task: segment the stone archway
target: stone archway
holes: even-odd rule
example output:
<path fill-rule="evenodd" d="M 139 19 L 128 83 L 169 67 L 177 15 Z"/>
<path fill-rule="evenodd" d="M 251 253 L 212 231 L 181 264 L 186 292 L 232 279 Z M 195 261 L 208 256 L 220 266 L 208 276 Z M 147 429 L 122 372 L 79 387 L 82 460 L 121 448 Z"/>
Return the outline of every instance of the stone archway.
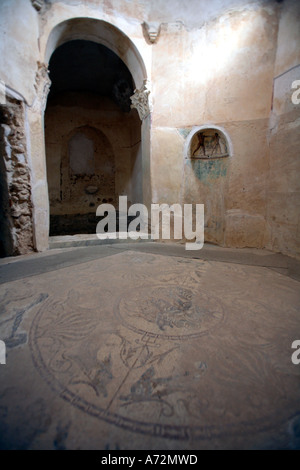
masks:
<path fill-rule="evenodd" d="M 92 41 L 111 49 L 125 64 L 132 75 L 135 87 L 133 100 L 133 105 L 137 108 L 141 122 L 140 144 L 133 169 L 136 179 L 140 178 L 141 184 L 140 189 L 131 201 L 150 205 L 151 201 L 150 166 L 150 133 L 151 123 L 149 99 L 149 91 L 147 87 L 147 72 L 141 55 L 131 40 L 115 26 L 104 21 L 88 18 L 74 18 L 65 21 L 55 26 L 49 35 L 45 53 L 45 63 L 47 64 L 54 51 L 60 46 L 71 41 L 78 40 Z M 37 76 L 37 97 L 33 107 L 28 112 L 29 129 L 30 133 L 33 173 L 32 195 L 34 208 L 34 224 L 35 246 L 38 252 L 48 248 L 49 223 L 49 199 L 47 179 L 46 160 L 44 141 L 44 118 L 45 106 L 49 90 L 49 72 L 46 64 L 40 64 Z"/>

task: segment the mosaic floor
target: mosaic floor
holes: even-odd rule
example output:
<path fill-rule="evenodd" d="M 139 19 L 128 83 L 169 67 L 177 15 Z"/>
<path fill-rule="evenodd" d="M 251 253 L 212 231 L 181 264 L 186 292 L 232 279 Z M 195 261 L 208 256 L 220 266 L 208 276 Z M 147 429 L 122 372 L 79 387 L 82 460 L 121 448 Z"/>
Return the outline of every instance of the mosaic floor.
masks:
<path fill-rule="evenodd" d="M 1 305 L 0 338 L 5 341 L 7 349 L 6 365 L 0 365 L 0 448 L 41 449 L 139 449 L 300 448 L 300 365 L 294 365 L 291 360 L 293 340 L 300 339 L 299 282 L 263 267 L 212 261 L 197 260 L 131 251 L 123 251 L 106 257 L 6 283 L 0 286 Z"/>

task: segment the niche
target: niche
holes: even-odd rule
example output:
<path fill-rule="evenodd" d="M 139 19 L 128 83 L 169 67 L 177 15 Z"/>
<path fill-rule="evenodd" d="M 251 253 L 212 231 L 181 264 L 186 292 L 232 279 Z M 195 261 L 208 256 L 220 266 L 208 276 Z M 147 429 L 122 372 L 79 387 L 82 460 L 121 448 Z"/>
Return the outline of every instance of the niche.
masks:
<path fill-rule="evenodd" d="M 229 144 L 223 132 L 216 128 L 201 128 L 195 132 L 192 137 L 190 147 L 190 158 L 195 159 L 212 159 L 228 157 L 230 156 L 230 151 Z"/>

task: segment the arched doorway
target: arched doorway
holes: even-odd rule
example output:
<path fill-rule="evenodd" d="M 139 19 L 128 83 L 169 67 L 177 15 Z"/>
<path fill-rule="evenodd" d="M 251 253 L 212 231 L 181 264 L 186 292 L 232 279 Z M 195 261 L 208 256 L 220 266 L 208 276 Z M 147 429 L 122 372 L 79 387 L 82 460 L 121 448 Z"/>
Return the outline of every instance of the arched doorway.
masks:
<path fill-rule="evenodd" d="M 149 205 L 151 201 L 150 168 L 150 115 L 141 121 L 136 110 L 130 108 L 129 98 L 137 88 L 141 88 L 147 76 L 144 64 L 138 51 L 130 39 L 114 26 L 103 21 L 86 18 L 78 18 L 65 21 L 54 28 L 49 36 L 46 52 L 52 86 L 48 99 L 44 120 L 45 126 L 46 156 L 51 220 L 50 234 L 67 233 L 90 233 L 96 229 L 94 222 L 97 205 L 108 202 L 117 204 L 119 195 L 128 195 L 128 204 L 141 203 Z M 77 214 L 76 223 L 71 221 L 73 215 Z"/>
<path fill-rule="evenodd" d="M 86 233 L 95 233 L 97 223 L 96 210 L 99 204 L 110 203 L 117 207 L 119 195 L 126 195 L 129 204 L 142 201 L 142 180 L 136 169 L 139 164 L 141 141 L 141 123 L 137 111 L 131 108 L 131 100 L 135 87 L 132 76 L 125 64 L 112 50 L 103 45 L 88 40 L 72 40 L 58 47 L 51 57 L 49 65 L 50 77 L 52 83 L 45 113 L 45 133 L 47 172 L 50 208 L 50 235 L 70 235 Z"/>

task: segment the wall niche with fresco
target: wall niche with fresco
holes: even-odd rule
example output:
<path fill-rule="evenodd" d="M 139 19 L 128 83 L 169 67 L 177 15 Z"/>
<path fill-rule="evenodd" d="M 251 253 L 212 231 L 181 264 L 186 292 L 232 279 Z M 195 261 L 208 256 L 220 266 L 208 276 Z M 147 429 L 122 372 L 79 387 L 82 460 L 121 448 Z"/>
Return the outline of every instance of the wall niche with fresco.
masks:
<path fill-rule="evenodd" d="M 221 158 L 230 156 L 229 145 L 225 136 L 220 130 L 213 128 L 204 128 L 206 129 L 201 129 L 193 135 L 190 146 L 190 157 L 196 159 L 210 159 Z"/>

